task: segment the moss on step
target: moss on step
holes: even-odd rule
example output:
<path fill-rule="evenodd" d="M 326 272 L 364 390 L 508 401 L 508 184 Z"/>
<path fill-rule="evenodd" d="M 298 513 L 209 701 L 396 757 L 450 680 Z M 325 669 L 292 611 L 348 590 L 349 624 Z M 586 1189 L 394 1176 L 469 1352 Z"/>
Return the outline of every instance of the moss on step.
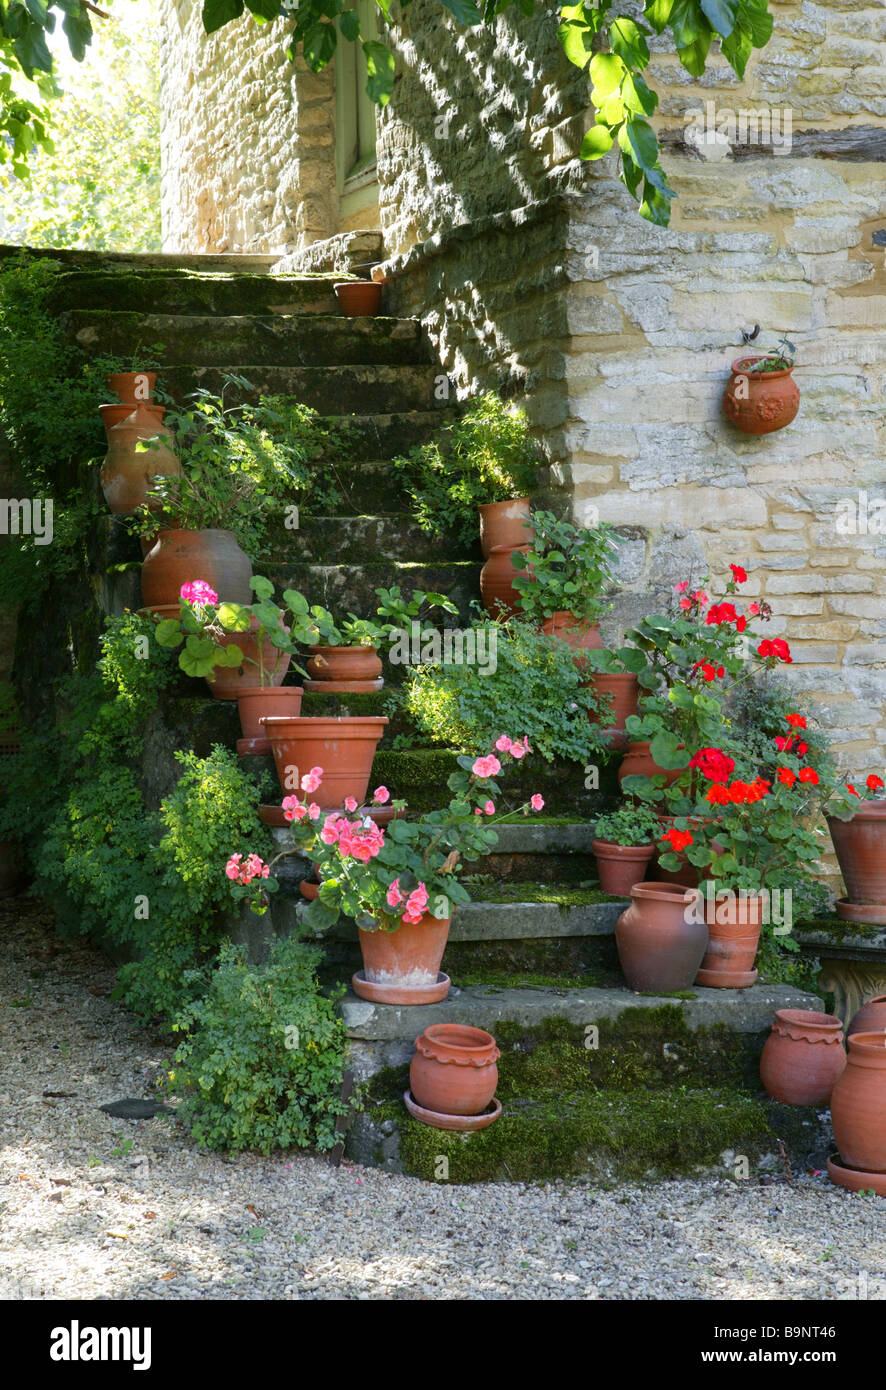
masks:
<path fill-rule="evenodd" d="M 512 767 L 499 780 L 502 795 L 499 804 L 505 809 L 516 809 L 527 802 L 533 792 L 540 791 L 553 814 L 565 816 L 567 824 L 601 813 L 612 793 L 616 780 L 616 765 L 612 763 L 601 769 L 601 788 L 595 792 L 584 789 L 584 767 L 578 764 L 560 762 L 549 764 L 537 758 L 532 768 Z M 404 750 L 378 750 L 371 777 L 388 785 L 395 796 L 406 798 L 414 811 L 431 810 L 439 806 L 441 789 L 445 788 L 449 775 L 457 769 L 458 751 L 450 749 L 423 748 Z"/>
<path fill-rule="evenodd" d="M 825 935 L 837 945 L 846 939 L 854 937 L 863 938 L 873 937 L 886 932 L 886 926 L 848 921 L 834 914 L 826 917 L 814 919 L 798 924 L 794 929 L 794 935 L 802 939 L 803 935 L 815 933 Z M 817 945 L 817 949 L 825 948 Z"/>
<path fill-rule="evenodd" d="M 475 883 L 475 896 L 477 901 L 496 903 L 536 903 L 555 904 L 565 913 L 571 908 L 610 902 L 621 902 L 625 899 L 603 893 L 598 884 L 587 880 L 571 886 L 557 887 L 544 883 Z"/>

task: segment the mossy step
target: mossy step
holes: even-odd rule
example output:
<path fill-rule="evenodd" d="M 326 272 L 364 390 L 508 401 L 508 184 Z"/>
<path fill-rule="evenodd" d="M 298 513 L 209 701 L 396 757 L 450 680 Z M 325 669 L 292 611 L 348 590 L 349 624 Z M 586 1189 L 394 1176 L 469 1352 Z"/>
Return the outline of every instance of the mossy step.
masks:
<path fill-rule="evenodd" d="M 252 390 L 241 391 L 232 386 L 226 393 L 227 403 L 255 402 L 263 395 L 291 396 L 321 413 L 341 417 L 365 412 L 367 406 L 380 413 L 430 411 L 435 408 L 435 383 L 438 372 L 435 366 L 398 366 L 370 365 L 283 367 L 243 362 L 236 366 L 237 373 L 251 384 Z M 164 388 L 179 402 L 200 387 L 218 395 L 224 384 L 225 373 L 218 368 L 187 364 L 168 368 L 164 373 Z"/>
<path fill-rule="evenodd" d="M 451 406 L 444 408 L 368 414 L 356 413 L 348 416 L 348 459 L 344 463 L 336 461 L 336 470 L 346 484 L 351 476 L 356 487 L 362 486 L 363 466 L 369 471 L 379 468 L 384 472 L 390 472 L 388 460 L 426 442 L 445 426 L 453 423 L 458 415 L 457 409 Z M 341 423 L 340 415 L 334 414 L 325 418 L 322 413 L 318 425 L 336 425 Z"/>
<path fill-rule="evenodd" d="M 114 310 L 144 314 L 280 315 L 329 315 L 339 312 L 331 277 L 275 277 L 255 269 L 222 275 L 219 269 L 154 268 L 124 263 L 118 269 L 100 268 L 63 270 L 56 278 L 50 306 L 57 312 L 84 309 Z"/>
<path fill-rule="evenodd" d="M 293 546 L 297 546 L 303 559 L 335 563 L 340 555 L 347 553 L 353 563 L 363 560 L 389 559 L 393 560 L 421 558 L 422 562 L 441 560 L 471 560 L 480 565 L 482 561 L 479 538 L 469 553 L 459 548 L 450 537 L 429 536 L 407 512 L 400 513 L 301 517 L 299 531 L 289 533 Z M 378 477 L 378 500 L 383 500 L 385 489 L 391 486 Z"/>
<path fill-rule="evenodd" d="M 502 809 L 515 809 L 528 801 L 536 790 L 542 794 L 549 814 L 590 819 L 601 814 L 617 793 L 617 758 L 600 765 L 600 787 L 593 790 L 586 788 L 584 765 L 563 762 L 549 763 L 539 758 L 532 758 L 518 768 L 511 767 L 499 780 L 502 793 L 499 804 Z M 445 787 L 449 776 L 457 767 L 458 752 L 446 749 L 382 749 L 377 752 L 372 771 L 372 785 L 383 783 L 391 788 L 393 794 L 406 800 L 414 812 L 433 810 L 439 804 L 440 788 Z"/>
<path fill-rule="evenodd" d="M 463 618 L 467 620 L 472 602 L 479 602 L 479 561 L 422 562 L 387 559 L 351 563 L 346 548 L 337 563 L 323 564 L 280 557 L 279 561 L 263 565 L 263 572 L 281 589 L 291 587 L 301 590 L 312 603 L 318 603 L 336 612 L 368 615 L 374 612 L 378 602 L 375 590 L 381 586 L 388 588 L 398 584 L 406 594 L 414 589 L 443 593 L 454 602 Z"/>
<path fill-rule="evenodd" d="M 240 362 L 279 367 L 304 367 L 370 364 L 395 365 L 418 365 L 430 362 L 428 347 L 418 320 L 379 317 L 349 318 L 339 315 L 176 315 L 109 309 L 75 309 L 60 314 L 61 326 L 86 354 L 142 354 L 163 364 L 162 370 L 186 364 L 235 370 Z"/>
<path fill-rule="evenodd" d="M 795 928 L 794 935 L 803 950 L 815 955 L 825 955 L 830 958 L 877 962 L 886 961 L 886 927 L 876 925 L 849 922 L 835 916 L 831 919 L 810 922 Z"/>

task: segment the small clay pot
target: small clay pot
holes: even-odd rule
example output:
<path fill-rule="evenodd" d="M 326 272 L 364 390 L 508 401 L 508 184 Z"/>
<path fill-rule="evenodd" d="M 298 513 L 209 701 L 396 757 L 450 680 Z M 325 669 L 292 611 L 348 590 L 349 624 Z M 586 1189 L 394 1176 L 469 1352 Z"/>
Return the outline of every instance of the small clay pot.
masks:
<path fill-rule="evenodd" d="M 708 932 L 698 891 L 664 883 L 637 883 L 630 889 L 631 905 L 617 920 L 615 936 L 620 963 L 629 988 L 639 992 L 667 993 L 690 989 L 708 944 Z"/>
<path fill-rule="evenodd" d="M 138 405 L 150 401 L 156 384 L 157 372 L 140 371 L 111 374 L 106 379 L 107 387 L 115 393 L 124 404 Z"/>
<path fill-rule="evenodd" d="M 886 800 L 863 803 L 850 820 L 843 821 L 833 817 L 828 818 L 829 829 L 847 891 L 849 904 L 886 905 Z"/>
<path fill-rule="evenodd" d="M 524 554 L 529 552 L 529 544 L 515 546 L 497 546 L 493 548 L 480 573 L 480 585 L 482 598 L 487 611 L 495 617 L 512 616 L 520 610 L 520 595 L 512 583 L 518 572 L 511 563 L 511 555 L 518 552 Z"/>
<path fill-rule="evenodd" d="M 485 1110 L 494 1097 L 498 1079 L 497 1061 L 501 1055 L 493 1036 L 480 1028 L 450 1023 L 431 1024 L 415 1040 L 416 1052 L 410 1064 L 410 1090 L 415 1101 L 424 1108 L 438 1114 L 477 1115 Z"/>
<path fill-rule="evenodd" d="M 814 1011 L 783 1009 L 777 1010 L 770 1034 L 764 1046 L 760 1061 L 760 1074 L 763 1085 L 770 1097 L 782 1103 L 795 1106 L 826 1105 L 836 1082 L 846 1066 L 841 1019 L 828 1014 Z"/>
<path fill-rule="evenodd" d="M 296 686 L 277 686 L 265 687 L 253 686 L 240 689 L 237 700 L 243 738 L 266 744 L 260 751 L 271 754 L 270 743 L 260 721 L 263 716 L 278 716 L 299 717 L 303 693 L 301 688 Z M 259 750 L 254 747 L 251 751 L 256 754 Z"/>
<path fill-rule="evenodd" d="M 249 559 L 239 546 L 232 531 L 220 529 L 208 529 L 197 531 L 170 529 L 158 531 L 156 543 L 144 559 L 141 577 L 142 601 L 146 608 L 178 603 L 181 587 L 189 581 L 204 580 L 226 601 L 250 605 L 253 598 L 250 583 L 252 568 Z"/>
<path fill-rule="evenodd" d="M 527 524 L 531 519 L 530 501 L 527 497 L 512 500 L 480 505 L 478 509 L 480 521 L 480 541 L 484 559 L 488 559 L 494 548 L 503 547 L 512 549 L 522 545 L 531 544 L 535 538 L 534 528 Z"/>
<path fill-rule="evenodd" d="M 323 768 L 322 784 L 315 794 L 316 802 L 325 810 L 340 808 L 350 795 L 361 805 L 366 797 L 375 751 L 389 720 L 385 717 L 291 717 L 263 716 L 260 721 L 271 744 L 281 788 L 285 796 L 295 792 L 302 776 L 315 766 Z"/>
<path fill-rule="evenodd" d="M 383 687 L 382 664 L 375 647 L 367 645 L 347 646 L 333 646 L 317 645 L 309 648 L 311 655 L 305 666 L 311 679 L 304 684 L 307 691 L 327 692 L 370 693 Z"/>
<path fill-rule="evenodd" d="M 800 391 L 791 374 L 792 367 L 766 373 L 760 373 L 749 370 L 755 363 L 766 360 L 766 354 L 738 359 L 732 364 L 732 373 L 723 396 L 724 411 L 728 419 L 742 432 L 757 436 L 778 430 L 792 422 L 799 409 Z"/>
<path fill-rule="evenodd" d="M 654 843 L 640 846 L 625 846 L 595 838 L 591 847 L 597 859 L 598 874 L 601 890 L 609 895 L 624 897 L 629 895 L 634 885 L 642 881 L 655 848 Z"/>
<path fill-rule="evenodd" d="M 725 988 L 748 988 L 757 980 L 757 971 L 753 968 L 760 937 L 766 902 L 765 896 L 743 896 L 733 894 L 720 900 L 705 899 L 705 916 L 710 936 L 710 943 L 696 978 L 696 983 L 702 986 Z"/>
<path fill-rule="evenodd" d="M 846 1038 L 851 1037 L 854 1033 L 886 1031 L 886 994 L 875 996 L 865 1002 L 854 1014 L 846 1029 Z"/>
<path fill-rule="evenodd" d="M 440 967 L 449 933 L 451 918 L 437 919 L 426 913 L 417 923 L 403 923 L 392 931 L 359 929 L 359 937 L 364 966 L 363 971 L 351 979 L 357 995 L 377 1002 L 394 1003 L 411 1006 L 433 1001 L 428 995 L 437 992 L 437 997 L 444 997 L 448 990 L 448 979 L 444 976 L 445 985 L 440 984 Z"/>
<path fill-rule="evenodd" d="M 335 284 L 333 288 L 343 313 L 348 316 L 373 316 L 379 313 L 381 306 L 383 283 L 367 280 L 355 280 Z"/>
<path fill-rule="evenodd" d="M 834 1085 L 830 1105 L 833 1131 L 842 1161 L 848 1168 L 879 1173 L 886 1172 L 886 1031 L 856 1033 L 848 1038 L 848 1064 Z"/>
<path fill-rule="evenodd" d="M 627 717 L 637 714 L 639 692 L 638 677 L 631 673 L 601 673 L 588 676 L 586 683 L 600 697 L 610 696 L 606 726 L 600 731 L 613 748 L 627 749 L 629 743 L 625 729 Z M 589 711 L 589 721 L 596 726 L 602 722 L 602 718 Z"/>

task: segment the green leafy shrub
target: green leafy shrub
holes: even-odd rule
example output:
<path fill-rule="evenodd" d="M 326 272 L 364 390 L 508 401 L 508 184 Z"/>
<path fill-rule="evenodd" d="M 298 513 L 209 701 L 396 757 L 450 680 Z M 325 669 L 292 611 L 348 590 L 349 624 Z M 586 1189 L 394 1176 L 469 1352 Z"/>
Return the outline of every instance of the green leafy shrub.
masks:
<path fill-rule="evenodd" d="M 658 816 L 650 807 L 627 803 L 615 811 L 601 817 L 597 822 L 595 828 L 596 839 L 623 846 L 644 846 L 659 839 L 663 828 Z"/>
<path fill-rule="evenodd" d="M 315 974 L 321 951 L 289 936 L 274 942 L 268 964 L 257 968 L 246 964 L 245 949 L 224 942 L 208 982 L 202 974 L 193 982 L 202 994 L 174 1023 L 175 1030 L 188 1034 L 176 1051 L 170 1085 L 182 1097 L 178 1112 L 192 1135 L 202 1146 L 235 1152 L 254 1148 L 265 1154 L 290 1147 L 329 1149 L 336 1143 L 335 1120 L 347 1110 L 340 1098 L 344 1059 L 344 1028 L 333 1000 L 322 993 Z"/>
<path fill-rule="evenodd" d="M 601 523 L 595 527 L 583 527 L 555 517 L 553 513 L 540 510 L 533 513 L 534 539 L 525 555 L 517 551 L 512 552 L 511 563 L 517 572 L 513 581 L 524 617 L 540 625 L 558 612 L 569 612 L 582 623 L 596 623 L 607 608 L 603 593 L 612 581 L 614 556 L 620 537 L 608 523 Z"/>

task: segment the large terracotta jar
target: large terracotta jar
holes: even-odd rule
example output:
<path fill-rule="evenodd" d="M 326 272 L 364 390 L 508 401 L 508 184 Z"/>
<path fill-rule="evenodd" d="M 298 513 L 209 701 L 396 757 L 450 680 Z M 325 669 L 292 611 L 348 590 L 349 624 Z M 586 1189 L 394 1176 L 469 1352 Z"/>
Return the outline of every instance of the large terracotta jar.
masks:
<path fill-rule="evenodd" d="M 154 484 L 155 477 L 181 475 L 181 464 L 172 447 L 173 435 L 148 408 L 139 406 L 130 408 L 130 414 L 121 422 L 107 429 L 108 449 L 100 470 L 100 482 L 107 505 L 113 514 L 131 514 L 146 501 L 147 492 Z M 139 442 L 159 437 L 162 442 L 156 446 L 139 451 Z"/>
<path fill-rule="evenodd" d="M 849 822 L 828 817 L 828 824 L 847 892 L 847 898 L 836 902 L 836 912 L 847 920 L 859 920 L 874 924 L 886 924 L 886 800 L 863 803 Z"/>
<path fill-rule="evenodd" d="M 512 583 L 518 572 L 511 563 L 511 555 L 516 552 L 527 554 L 529 549 L 528 544 L 519 546 L 497 546 L 493 548 L 481 571 L 480 578 L 481 595 L 487 611 L 495 617 L 512 616 L 520 610 L 520 595 Z"/>
<path fill-rule="evenodd" d="M 740 431 L 752 435 L 761 435 L 778 430 L 792 422 L 799 409 L 800 391 L 791 374 L 792 367 L 765 373 L 749 370 L 755 363 L 765 360 L 765 355 L 740 358 L 732 363 L 732 374 L 724 391 L 723 402 L 725 415 Z"/>
<path fill-rule="evenodd" d="M 854 1014 L 846 1029 L 847 1038 L 858 1032 L 873 1032 L 886 1031 L 886 994 L 875 996 L 865 1002 Z"/>
<path fill-rule="evenodd" d="M 833 1088 L 830 1107 L 833 1131 L 842 1162 L 850 1168 L 873 1173 L 886 1173 L 886 1032 L 867 1032 L 850 1035 L 848 1042 L 848 1064 Z"/>
<path fill-rule="evenodd" d="M 384 684 L 382 676 L 382 662 L 375 647 L 368 645 L 346 646 L 321 646 L 310 646 L 311 656 L 306 665 L 310 679 L 305 682 L 305 690 L 323 693 L 368 693 L 380 690 Z"/>
<path fill-rule="evenodd" d="M 543 632 L 564 642 L 578 653 L 584 650 L 602 650 L 603 644 L 598 624 L 584 622 L 567 610 L 558 610 L 549 618 L 544 620 L 541 626 Z M 579 658 L 577 665 L 582 664 Z"/>
<path fill-rule="evenodd" d="M 535 537 L 534 527 L 527 525 L 531 516 L 529 498 L 522 498 L 479 505 L 480 529 L 480 541 L 484 559 L 488 559 L 494 548 L 501 547 L 512 549 L 533 542 Z"/>
<path fill-rule="evenodd" d="M 630 889 L 631 905 L 618 919 L 616 925 L 616 943 L 622 970 L 629 987 L 638 992 L 668 993 L 691 988 L 708 943 L 708 932 L 698 891 L 664 883 L 637 883 Z"/>
<path fill-rule="evenodd" d="M 224 631 L 214 637 L 215 642 L 222 647 L 237 646 L 243 654 L 243 663 L 238 667 L 216 667 L 213 680 L 206 679 L 209 690 L 215 698 L 229 700 L 239 699 L 244 692 L 256 688 L 260 679 L 258 660 L 259 650 L 256 633 L 261 625 L 252 617 L 249 630 L 241 633 Z M 291 663 L 291 655 L 277 647 L 265 636 L 262 642 L 261 656 L 264 667 L 266 686 L 281 686 Z"/>
<path fill-rule="evenodd" d="M 250 586 L 252 571 L 250 560 L 239 546 L 233 532 L 221 529 L 207 529 L 198 531 L 176 530 L 160 530 L 154 545 L 144 559 L 141 578 L 142 602 L 147 607 L 178 603 L 182 585 L 193 580 L 204 580 L 227 602 L 250 604 L 253 597 Z"/>
<path fill-rule="evenodd" d="M 643 775 L 649 777 L 659 774 L 664 774 L 666 781 L 665 785 L 670 786 L 681 774 L 684 769 L 668 770 L 660 767 L 653 759 L 650 752 L 650 741 L 628 741 L 627 750 L 619 769 L 618 778 L 620 785 L 627 775 Z"/>
<path fill-rule="evenodd" d="M 437 1002 L 447 996 L 450 978 L 441 972 L 440 967 L 450 928 L 451 918 L 437 919 L 427 914 L 416 923 L 403 923 L 393 931 L 371 930 L 359 926 L 359 937 L 364 967 L 352 977 L 352 985 L 358 996 L 375 1002 L 414 1005 Z"/>
<path fill-rule="evenodd" d="M 783 1009 L 776 1012 L 770 1035 L 764 1046 L 760 1061 L 760 1073 L 764 1088 L 773 1099 L 788 1105 L 805 1106 L 827 1104 L 834 1086 L 846 1066 L 841 1019 L 834 1016 L 816 1011 Z"/>
<path fill-rule="evenodd" d="M 757 971 L 753 967 L 758 947 L 767 899 L 763 896 L 742 896 L 733 894 L 718 901 L 705 898 L 705 916 L 710 936 L 710 943 L 695 982 L 701 986 L 725 988 L 748 988 L 757 980 Z"/>
<path fill-rule="evenodd" d="M 594 691 L 598 697 L 609 697 L 608 713 L 601 716 L 589 712 L 589 721 L 596 726 L 606 720 L 605 727 L 600 731 L 613 748 L 628 749 L 629 741 L 625 728 L 627 717 L 637 714 L 639 690 L 638 677 L 631 673 L 601 673 L 589 675 L 586 682 Z"/>
<path fill-rule="evenodd" d="M 300 686 L 254 686 L 241 689 L 237 697 L 242 736 L 236 747 L 239 755 L 268 755 L 272 752 L 270 742 L 260 721 L 267 716 L 297 718 L 300 714 L 303 691 Z"/>
<path fill-rule="evenodd" d="M 438 1114 L 477 1115 L 486 1109 L 494 1097 L 498 1079 L 497 1062 L 501 1054 L 493 1036 L 480 1028 L 450 1023 L 431 1024 L 415 1040 L 416 1052 L 410 1064 L 410 1088 L 413 1099 L 422 1107 Z"/>
<path fill-rule="evenodd" d="M 640 846 L 624 846 L 596 838 L 591 845 L 596 859 L 601 890 L 609 895 L 624 897 L 629 895 L 634 885 L 642 881 L 655 848 L 652 843 Z"/>
<path fill-rule="evenodd" d="M 270 716 L 261 718 L 261 723 L 270 740 L 283 796 L 297 792 L 301 777 L 317 766 L 323 769 L 322 784 L 313 798 L 324 809 L 340 808 L 347 797 L 352 796 L 361 806 L 365 799 L 376 749 L 389 720 L 385 717 L 318 717 L 298 718 Z"/>

